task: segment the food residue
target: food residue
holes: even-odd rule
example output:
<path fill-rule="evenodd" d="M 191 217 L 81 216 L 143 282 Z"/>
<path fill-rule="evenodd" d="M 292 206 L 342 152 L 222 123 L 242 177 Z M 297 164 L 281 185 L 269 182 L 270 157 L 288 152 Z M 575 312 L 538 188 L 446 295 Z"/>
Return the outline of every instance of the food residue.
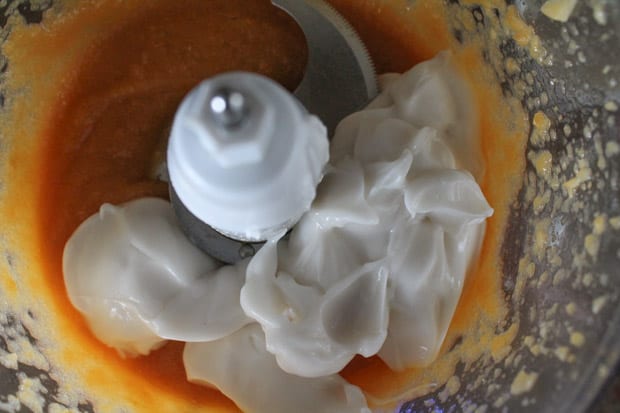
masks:
<path fill-rule="evenodd" d="M 566 22 L 570 17 L 577 3 L 577 0 L 547 0 L 542 6 L 540 10 L 545 15 L 551 19 L 556 20 L 562 22 Z"/>
<path fill-rule="evenodd" d="M 518 374 L 515 377 L 510 387 L 511 394 L 516 395 L 520 395 L 530 391 L 535 384 L 538 378 L 538 373 L 532 372 L 529 373 L 524 370 L 520 370 Z"/>

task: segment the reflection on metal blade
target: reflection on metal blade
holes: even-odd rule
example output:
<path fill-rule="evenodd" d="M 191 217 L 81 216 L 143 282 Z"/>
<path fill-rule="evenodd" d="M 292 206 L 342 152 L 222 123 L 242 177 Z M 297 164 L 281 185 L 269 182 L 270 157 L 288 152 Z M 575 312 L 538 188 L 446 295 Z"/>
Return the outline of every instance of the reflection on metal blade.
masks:
<path fill-rule="evenodd" d="M 322 0 L 272 0 L 273 4 L 290 14 L 298 23 L 305 35 L 308 47 L 308 62 L 304 78 L 295 92 L 296 96 L 305 106 L 309 112 L 318 116 L 326 125 L 331 136 L 339 121 L 348 115 L 362 108 L 378 93 L 376 73 L 366 47 L 350 24 L 334 9 Z"/>

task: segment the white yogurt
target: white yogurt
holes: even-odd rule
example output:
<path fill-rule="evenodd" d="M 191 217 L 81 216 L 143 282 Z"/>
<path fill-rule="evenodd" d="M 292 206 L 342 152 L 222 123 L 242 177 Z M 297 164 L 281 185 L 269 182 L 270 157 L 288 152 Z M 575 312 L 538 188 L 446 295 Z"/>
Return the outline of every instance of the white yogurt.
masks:
<path fill-rule="evenodd" d="M 288 374 L 279 368 L 273 355 L 266 351 L 263 331 L 258 324 L 252 324 L 241 329 L 222 340 L 199 343 L 188 343 L 185 347 L 183 357 L 189 381 L 209 385 L 214 385 L 227 396 L 233 400 L 244 411 L 256 413 L 287 413 L 291 412 L 308 413 L 370 413 L 364 395 L 358 387 L 349 384 L 338 375 L 333 375 L 310 379 Z"/>
<path fill-rule="evenodd" d="M 84 315 L 95 335 L 104 343 L 115 348 L 123 355 L 145 355 L 168 339 L 201 341 L 226 336 L 251 321 L 243 313 L 239 305 L 239 291 L 244 282 L 246 262 L 236 266 L 217 269 L 219 263 L 204 254 L 189 242 L 177 225 L 171 205 L 166 201 L 154 198 L 145 198 L 130 202 L 121 207 L 103 205 L 99 213 L 86 220 L 74 233 L 65 247 L 63 258 L 64 281 L 72 304 Z"/>
<path fill-rule="evenodd" d="M 321 185 L 311 211 L 305 215 L 290 235 L 290 240 L 267 246 L 251 262 L 241 294 L 241 304 L 247 315 L 259 322 L 265 331 L 267 347 L 283 370 L 301 376 L 316 377 L 337 373 L 358 353 L 366 357 L 377 354 L 394 370 L 427 365 L 436 357 L 455 309 L 469 265 L 477 254 L 484 231 L 485 219 L 493 213 L 473 176 L 462 168 L 472 165 L 477 158 L 475 122 L 470 111 L 465 110 L 467 93 L 450 65 L 448 55 L 442 55 L 391 81 L 385 90 L 368 108 L 349 117 L 339 125 L 332 143 L 331 165 Z"/>
<path fill-rule="evenodd" d="M 64 255 L 65 280 L 72 303 L 84 314 L 97 337 L 127 354 L 144 354 L 167 338 L 189 342 L 184 358 L 189 380 L 212 383 L 248 411 L 268 412 L 293 411 L 358 412 L 366 409 L 362 393 L 336 375 L 357 353 L 367 357 L 377 354 L 394 370 L 427 365 L 436 357 L 454 312 L 469 267 L 476 258 L 484 233 L 485 221 L 493 212 L 476 182 L 483 174 L 472 99 L 446 53 L 399 75 L 384 76 L 384 91 L 364 110 L 348 117 L 338 127 L 332 142 L 330 163 L 310 211 L 304 215 L 287 239 L 273 238 L 251 260 L 218 269 L 186 240 L 174 224 L 169 204 L 153 199 L 135 201 L 120 208 L 104 206 L 101 213 L 87 220 L 70 239 Z M 250 391 L 257 380 L 266 386 L 260 393 Z"/>

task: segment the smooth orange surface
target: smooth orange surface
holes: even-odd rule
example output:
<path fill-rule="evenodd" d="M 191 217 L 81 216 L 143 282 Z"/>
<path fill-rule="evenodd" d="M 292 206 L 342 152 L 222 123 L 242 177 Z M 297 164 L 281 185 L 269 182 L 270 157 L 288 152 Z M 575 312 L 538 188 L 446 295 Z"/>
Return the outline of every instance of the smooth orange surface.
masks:
<path fill-rule="evenodd" d="M 147 178 L 154 150 L 160 143 L 184 94 L 202 79 L 227 70 L 247 70 L 266 74 L 292 89 L 302 77 L 306 55 L 302 34 L 286 15 L 271 8 L 267 1 L 221 0 L 149 1 L 87 1 L 71 15 L 60 17 L 46 30 L 29 32 L 14 42 L 31 43 L 43 54 L 72 56 L 48 100 L 55 103 L 46 113 L 38 163 L 37 228 L 45 276 L 32 293 L 49 300 L 49 311 L 59 314 L 59 330 L 67 341 L 58 350 L 58 359 L 66 366 L 74 366 L 88 390 L 118 397 L 122 402 L 144 411 L 190 411 L 200 408 L 227 411 L 235 406 L 215 390 L 187 383 L 181 360 L 182 343 L 172 343 L 147 357 L 123 361 L 115 352 L 99 343 L 90 333 L 80 314 L 71 307 L 64 290 L 61 267 L 62 248 L 74 229 L 105 202 L 118 203 L 146 195 L 167 197 L 167 186 Z M 499 253 L 509 209 L 520 179 L 527 124 L 521 113 L 513 113 L 497 88 L 491 87 L 477 44 L 458 46 L 453 40 L 439 2 L 417 2 L 402 16 L 374 1 L 335 0 L 330 2 L 352 22 L 368 46 L 380 72 L 403 71 L 445 49 L 453 49 L 456 62 L 471 85 L 480 117 L 481 144 L 487 171 L 482 187 L 496 213 L 489 221 L 481 259 L 468 278 L 440 358 L 432 366 L 393 374 L 378 358 L 356 358 L 342 375 L 363 388 L 374 404 L 406 393 L 410 389 L 442 384 L 452 375 L 457 362 L 476 359 L 492 345 L 497 349 L 510 342 L 510 335 L 497 336 L 494 330 L 506 311 L 502 295 Z M 69 47 L 81 33 L 89 43 Z M 463 343 L 453 351 L 447 352 L 459 338 Z M 35 66 L 27 70 L 46 72 Z"/>

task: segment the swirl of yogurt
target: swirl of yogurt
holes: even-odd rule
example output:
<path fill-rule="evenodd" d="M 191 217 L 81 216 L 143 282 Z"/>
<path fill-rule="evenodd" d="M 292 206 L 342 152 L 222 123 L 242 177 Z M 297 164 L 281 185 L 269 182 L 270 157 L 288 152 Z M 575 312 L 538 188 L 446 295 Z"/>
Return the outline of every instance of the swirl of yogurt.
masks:
<path fill-rule="evenodd" d="M 310 212 L 305 215 L 286 241 L 273 242 L 257 255 L 250 264 L 241 294 L 241 304 L 247 315 L 260 323 L 265 333 L 267 349 L 274 354 L 280 367 L 288 373 L 308 377 L 317 377 L 338 373 L 357 353 L 367 357 L 377 354 L 394 370 L 427 365 L 436 357 L 457 304 L 469 265 L 478 252 L 485 228 L 485 219 L 493 213 L 472 174 L 465 170 L 476 158 L 474 120 L 464 107 L 467 93 L 449 61 L 449 55 L 442 55 L 393 80 L 368 108 L 349 117 L 340 124 L 333 139 L 330 165 Z"/>
<path fill-rule="evenodd" d="M 192 245 L 177 225 L 171 205 L 166 201 L 154 198 L 142 198 L 121 206 L 103 205 L 99 212 L 82 223 L 66 244 L 63 256 L 64 280 L 70 301 L 84 316 L 94 334 L 103 342 L 126 356 L 145 355 L 162 345 L 168 339 L 188 341 L 202 341 L 220 338 L 233 332 L 249 322 L 239 306 L 239 291 L 244 281 L 247 262 L 218 269 L 219 264 Z"/>

